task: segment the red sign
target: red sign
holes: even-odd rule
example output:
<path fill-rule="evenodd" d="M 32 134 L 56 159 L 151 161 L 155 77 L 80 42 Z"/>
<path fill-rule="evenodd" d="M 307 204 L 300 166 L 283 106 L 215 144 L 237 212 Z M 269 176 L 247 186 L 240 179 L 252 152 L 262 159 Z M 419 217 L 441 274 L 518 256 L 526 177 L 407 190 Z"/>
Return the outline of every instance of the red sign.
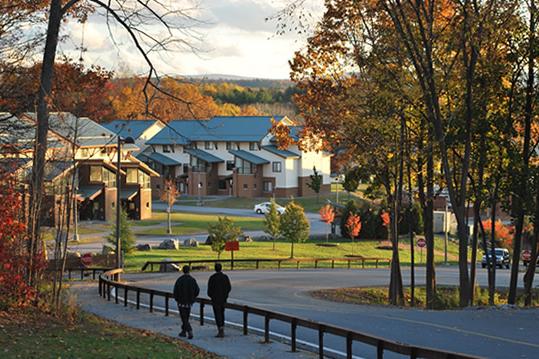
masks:
<path fill-rule="evenodd" d="M 92 263 L 92 255 L 91 253 L 87 253 L 81 256 L 81 260 L 82 264 L 86 266 L 90 266 Z"/>
<path fill-rule="evenodd" d="M 225 243 L 225 251 L 238 251 L 239 249 L 239 242 L 237 241 L 229 241 Z"/>
<path fill-rule="evenodd" d="M 424 248 L 426 245 L 426 241 L 423 239 L 421 238 L 417 240 L 417 246 L 421 248 Z"/>
<path fill-rule="evenodd" d="M 530 261 L 531 259 L 531 252 L 528 250 L 526 250 L 522 252 L 522 260 L 526 261 Z"/>

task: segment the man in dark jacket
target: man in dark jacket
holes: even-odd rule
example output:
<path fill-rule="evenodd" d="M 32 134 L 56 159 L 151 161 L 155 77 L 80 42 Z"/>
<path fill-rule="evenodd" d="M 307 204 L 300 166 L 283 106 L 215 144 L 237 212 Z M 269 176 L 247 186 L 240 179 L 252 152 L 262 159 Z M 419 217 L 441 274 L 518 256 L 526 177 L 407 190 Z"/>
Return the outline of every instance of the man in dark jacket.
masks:
<path fill-rule="evenodd" d="M 222 273 L 222 265 L 219 263 L 215 263 L 215 273 L 209 278 L 208 285 L 207 295 L 211 298 L 215 320 L 218 330 L 216 337 L 224 338 L 224 318 L 225 304 L 231 289 L 231 285 L 228 276 Z"/>
<path fill-rule="evenodd" d="M 189 322 L 191 308 L 196 299 L 199 294 L 199 287 L 195 279 L 189 274 L 191 268 L 187 265 L 182 268 L 184 274 L 178 278 L 175 284 L 173 294 L 177 303 L 182 323 L 181 331 L 179 334 L 180 337 L 187 337 L 192 340 L 193 336 L 192 328 Z"/>

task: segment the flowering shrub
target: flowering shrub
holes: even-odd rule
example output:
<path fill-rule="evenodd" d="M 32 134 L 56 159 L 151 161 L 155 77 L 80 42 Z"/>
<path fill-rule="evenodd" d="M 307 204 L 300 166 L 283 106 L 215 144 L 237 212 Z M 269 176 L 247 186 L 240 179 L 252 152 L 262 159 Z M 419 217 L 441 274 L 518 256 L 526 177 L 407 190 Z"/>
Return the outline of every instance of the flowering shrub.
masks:
<path fill-rule="evenodd" d="M 26 271 L 29 263 L 26 253 L 26 227 L 24 223 L 20 221 L 21 216 L 22 200 L 21 196 L 15 189 L 15 182 L 13 177 L 0 172 L 0 309 L 6 309 L 12 307 L 26 306 L 35 298 L 36 292 L 34 288 L 28 285 L 25 279 Z M 44 262 L 42 255 L 40 253 L 37 259 L 35 258 L 36 267 L 43 268 Z"/>

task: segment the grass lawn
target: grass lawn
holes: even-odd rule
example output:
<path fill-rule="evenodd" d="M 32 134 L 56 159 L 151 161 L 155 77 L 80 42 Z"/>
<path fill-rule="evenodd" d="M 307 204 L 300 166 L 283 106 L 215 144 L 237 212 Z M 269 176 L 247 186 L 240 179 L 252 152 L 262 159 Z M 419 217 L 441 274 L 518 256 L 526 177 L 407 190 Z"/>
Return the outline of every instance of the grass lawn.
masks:
<path fill-rule="evenodd" d="M 343 303 L 367 305 L 388 305 L 388 288 L 384 287 L 358 287 L 354 288 L 325 289 L 312 291 L 311 295 L 316 298 Z M 459 291 L 457 287 L 441 286 L 437 286 L 437 294 L 433 309 L 445 310 L 446 309 L 455 309 L 459 308 Z M 476 287 L 474 298 L 474 305 L 479 306 L 488 306 L 488 289 L 484 288 Z M 426 308 L 426 291 L 425 287 L 419 286 L 414 290 L 415 306 L 421 308 Z M 507 304 L 507 290 L 498 290 L 494 296 L 494 304 L 498 305 Z M 409 307 L 411 300 L 411 291 L 409 287 L 404 287 L 405 305 Z M 532 306 L 538 307 L 539 303 L 539 290 L 534 289 L 533 293 Z M 520 306 L 524 303 L 521 289 L 517 301 Z"/>
<path fill-rule="evenodd" d="M 24 314 L 0 312 L 0 339 L 1 357 L 6 359 L 11 358 L 175 358 L 219 358 L 216 355 L 203 351 L 188 344 L 175 339 L 145 331 L 128 328 L 92 315 L 83 313 L 78 323 L 70 325 L 41 313 Z"/>
<path fill-rule="evenodd" d="M 221 215 L 182 213 L 172 213 L 172 228 L 173 234 L 179 235 L 184 234 L 190 234 L 206 232 L 209 224 L 216 223 Z M 137 234 L 154 235 L 166 234 L 166 228 L 167 214 L 163 212 L 154 212 L 151 220 L 143 221 L 133 222 L 133 226 L 141 226 L 141 227 L 163 223 L 163 225 L 156 228 L 138 229 L 134 232 Z M 253 230 L 263 230 L 263 217 L 248 217 L 226 216 L 244 231 Z"/>
<path fill-rule="evenodd" d="M 269 198 L 247 198 L 228 197 L 221 199 L 208 201 L 204 202 L 205 207 L 227 208 L 252 209 L 256 204 L 269 201 Z M 316 196 L 293 198 L 295 199 L 287 198 L 276 198 L 276 202 L 281 205 L 284 206 L 292 200 L 304 207 L 306 212 L 318 212 L 322 206 L 326 203 L 328 199 L 333 202 L 337 202 L 337 194 L 334 192 L 329 194 L 321 195 L 318 201 Z M 365 201 L 356 193 L 350 194 L 350 199 L 355 201 L 359 205 Z M 344 204 L 349 200 L 348 194 L 345 192 L 340 192 L 339 197 L 339 202 Z M 178 202 L 177 205 L 191 205 L 189 202 Z"/>
<path fill-rule="evenodd" d="M 317 241 L 311 241 L 295 245 L 294 254 L 296 258 L 341 258 L 351 254 L 360 255 L 366 257 L 391 258 L 391 251 L 377 248 L 379 241 L 364 241 L 352 243 L 348 240 L 340 240 L 337 247 L 324 247 L 315 245 L 319 243 L 325 243 L 325 240 Z M 139 271 L 146 261 L 158 261 L 165 258 L 170 258 L 176 260 L 217 259 L 217 254 L 211 250 L 210 246 L 203 245 L 196 248 L 181 248 L 177 250 L 154 250 L 147 252 L 134 252 L 126 256 L 126 269 L 130 271 Z M 235 259 L 274 258 L 281 258 L 286 259 L 290 257 L 290 242 L 276 241 L 276 250 L 272 251 L 272 241 L 256 241 L 254 242 L 241 242 L 239 251 L 235 253 Z M 401 263 L 405 265 L 410 265 L 410 254 L 409 245 L 403 240 L 399 250 Z M 456 263 L 457 259 L 458 247 L 456 243 L 449 242 L 448 249 L 448 258 L 451 263 Z M 443 250 L 435 249 L 435 255 L 437 263 L 443 263 Z M 443 248 L 443 239 L 439 236 L 436 240 L 436 248 Z M 415 259 L 415 264 L 424 264 L 426 257 L 424 254 L 422 263 L 417 252 Z M 220 258 L 227 260 L 231 255 L 227 252 L 223 252 Z M 276 266 L 268 263 L 260 266 L 268 268 Z M 320 263 L 320 267 L 329 266 L 330 262 Z M 345 262 L 334 264 L 342 267 L 347 266 Z M 245 267 L 253 268 L 253 264 L 244 264 Z M 289 263 L 289 267 L 295 267 L 294 263 Z M 238 263 L 237 268 L 242 268 Z"/>

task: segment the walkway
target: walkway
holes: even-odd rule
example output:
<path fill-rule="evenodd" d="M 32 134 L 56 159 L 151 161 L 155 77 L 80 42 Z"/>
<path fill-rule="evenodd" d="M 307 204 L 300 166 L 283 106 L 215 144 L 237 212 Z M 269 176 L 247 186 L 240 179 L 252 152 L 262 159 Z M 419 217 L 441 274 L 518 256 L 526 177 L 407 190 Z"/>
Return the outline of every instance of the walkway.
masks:
<path fill-rule="evenodd" d="M 227 328 L 225 339 L 217 339 L 213 336 L 217 333 L 215 327 L 211 322 L 201 327 L 196 320 L 192 320 L 195 338 L 187 341 L 194 345 L 227 358 L 261 358 L 298 359 L 317 358 L 314 354 L 302 351 L 295 353 L 290 352 L 289 346 L 278 342 L 273 342 L 269 344 L 262 344 L 263 338 L 257 335 L 250 334 L 246 337 L 238 330 Z M 77 295 L 79 304 L 83 310 L 114 321 L 127 326 L 154 332 L 177 338 L 180 320 L 176 314 L 166 318 L 162 313 L 151 313 L 146 310 L 137 310 L 130 306 L 117 305 L 98 296 L 97 289 L 97 282 L 74 282 L 71 286 L 71 291 Z"/>

